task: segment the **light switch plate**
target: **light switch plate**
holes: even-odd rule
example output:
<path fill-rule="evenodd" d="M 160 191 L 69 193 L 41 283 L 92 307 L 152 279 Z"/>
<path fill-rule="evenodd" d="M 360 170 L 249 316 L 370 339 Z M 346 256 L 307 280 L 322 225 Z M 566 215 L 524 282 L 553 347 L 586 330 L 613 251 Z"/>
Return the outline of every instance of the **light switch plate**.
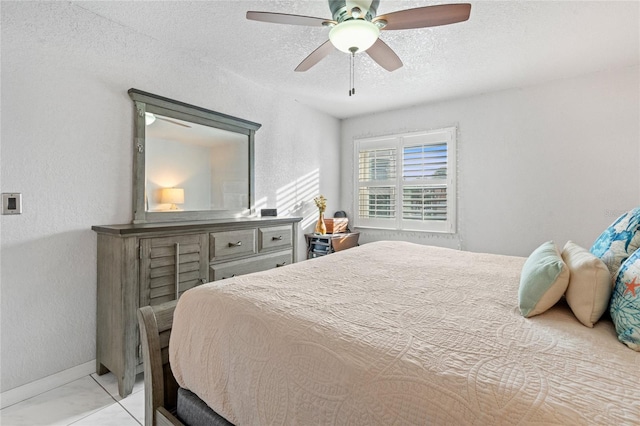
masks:
<path fill-rule="evenodd" d="M 5 215 L 22 214 L 22 197 L 21 193 L 2 193 L 2 214 Z"/>

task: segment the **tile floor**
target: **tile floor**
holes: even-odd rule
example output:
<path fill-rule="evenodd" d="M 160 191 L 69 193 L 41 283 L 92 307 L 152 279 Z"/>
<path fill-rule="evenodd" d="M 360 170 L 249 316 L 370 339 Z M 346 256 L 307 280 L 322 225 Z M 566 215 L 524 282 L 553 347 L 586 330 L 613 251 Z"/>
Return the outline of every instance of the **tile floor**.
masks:
<path fill-rule="evenodd" d="M 111 373 L 99 376 L 95 373 L 62 386 L 0 410 L 0 425 L 5 426 L 73 425 L 78 426 L 137 426 L 144 425 L 144 382 L 142 374 L 138 375 L 131 395 L 123 399 L 118 394 L 117 381 Z"/>

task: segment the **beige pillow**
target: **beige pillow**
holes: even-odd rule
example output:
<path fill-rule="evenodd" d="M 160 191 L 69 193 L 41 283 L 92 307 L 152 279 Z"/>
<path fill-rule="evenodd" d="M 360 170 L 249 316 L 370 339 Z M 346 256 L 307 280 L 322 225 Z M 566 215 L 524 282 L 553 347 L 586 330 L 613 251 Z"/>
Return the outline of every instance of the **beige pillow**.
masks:
<path fill-rule="evenodd" d="M 577 319 L 587 327 L 593 327 L 607 309 L 612 292 L 610 274 L 609 270 L 605 263 L 586 249 L 568 240 L 561 254 L 570 271 L 569 284 L 565 296 L 568 303 Z"/>

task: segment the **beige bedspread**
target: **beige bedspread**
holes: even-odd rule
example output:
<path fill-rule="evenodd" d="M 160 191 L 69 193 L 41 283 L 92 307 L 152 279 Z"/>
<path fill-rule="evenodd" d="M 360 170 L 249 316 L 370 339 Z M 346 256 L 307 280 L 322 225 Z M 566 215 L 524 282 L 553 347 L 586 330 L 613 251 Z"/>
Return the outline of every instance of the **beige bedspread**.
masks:
<path fill-rule="evenodd" d="M 170 345 L 170 361 L 178 383 L 198 394 L 210 407 L 236 425 L 294 424 L 300 425 L 329 424 L 376 425 L 427 424 L 486 425 L 509 424 L 640 424 L 640 355 L 618 342 L 611 323 L 606 319 L 591 329 L 580 324 L 565 304 L 532 319 L 521 318 L 517 306 L 517 291 L 524 258 L 465 252 L 401 242 L 379 242 L 272 270 L 200 286 L 185 293 L 177 305 Z"/>

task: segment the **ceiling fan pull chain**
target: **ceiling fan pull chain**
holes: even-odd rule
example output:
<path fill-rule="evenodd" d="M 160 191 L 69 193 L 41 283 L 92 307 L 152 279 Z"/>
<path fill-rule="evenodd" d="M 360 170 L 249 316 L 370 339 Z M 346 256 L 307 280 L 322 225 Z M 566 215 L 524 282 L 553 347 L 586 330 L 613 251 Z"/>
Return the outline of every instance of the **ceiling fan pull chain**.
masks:
<path fill-rule="evenodd" d="M 350 64 L 350 85 L 349 96 L 355 95 L 355 54 L 357 50 L 356 46 L 351 48 L 349 49 L 351 53 Z"/>
<path fill-rule="evenodd" d="M 355 95 L 355 52 L 352 52 L 352 95 Z"/>
<path fill-rule="evenodd" d="M 353 78 L 353 53 L 349 58 L 349 90 L 348 92 L 349 96 L 352 96 Z"/>

